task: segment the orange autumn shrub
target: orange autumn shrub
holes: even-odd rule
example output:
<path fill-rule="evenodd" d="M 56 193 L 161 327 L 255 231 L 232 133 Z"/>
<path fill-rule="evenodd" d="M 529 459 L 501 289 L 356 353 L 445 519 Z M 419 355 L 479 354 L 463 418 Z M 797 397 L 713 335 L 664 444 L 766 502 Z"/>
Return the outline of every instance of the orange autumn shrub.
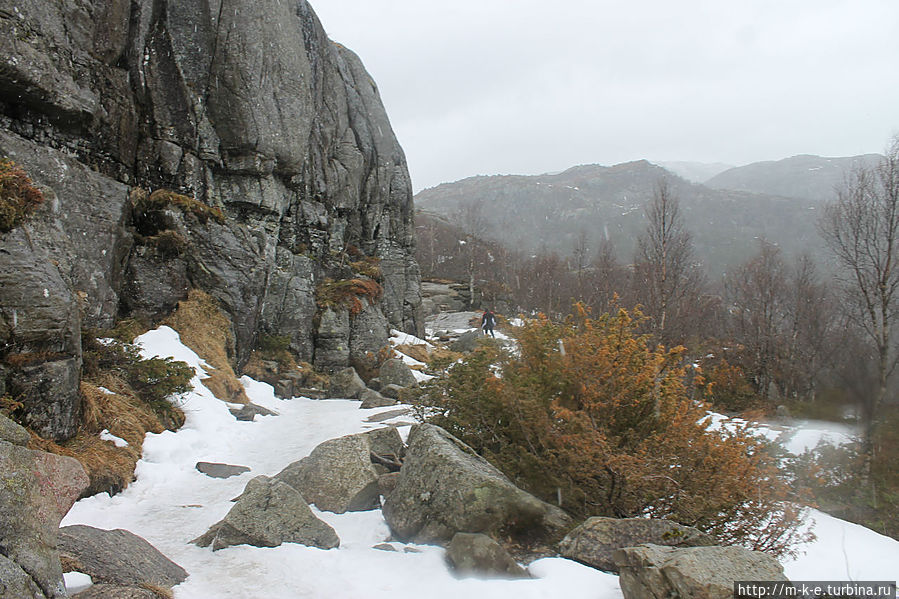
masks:
<path fill-rule="evenodd" d="M 790 502 L 790 488 L 779 476 L 774 457 L 767 452 L 765 443 L 742 430 L 723 433 L 706 429 L 706 406 L 689 398 L 682 361 L 683 348 L 651 347 L 649 338 L 636 333 L 643 315 L 622 310 L 593 319 L 585 308 L 578 306 L 577 315 L 560 325 L 541 317 L 526 324 L 518 333 L 519 352 L 513 356 L 486 344 L 464 361 L 449 368 L 447 375 L 429 386 L 420 400 L 420 413 L 466 442 L 520 485 L 544 499 L 555 503 L 561 495 L 562 507 L 577 516 L 666 517 L 711 533 L 724 543 L 737 543 L 776 554 L 785 554 L 796 540 L 797 513 Z"/>

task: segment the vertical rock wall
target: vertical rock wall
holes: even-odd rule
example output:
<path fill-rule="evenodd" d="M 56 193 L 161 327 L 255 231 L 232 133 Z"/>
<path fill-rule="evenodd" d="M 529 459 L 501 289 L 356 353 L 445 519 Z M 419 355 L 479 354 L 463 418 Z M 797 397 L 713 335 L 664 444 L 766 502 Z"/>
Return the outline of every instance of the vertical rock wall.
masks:
<path fill-rule="evenodd" d="M 124 314 L 160 317 L 194 286 L 216 297 L 234 321 L 239 362 L 247 356 L 261 334 L 290 336 L 293 351 L 326 367 L 342 366 L 386 341 L 388 327 L 421 332 L 419 272 L 413 257 L 412 193 L 405 158 L 393 134 L 374 83 L 355 54 L 329 40 L 308 3 L 302 0 L 90 0 L 62 2 L 0 0 L 0 155 L 15 159 L 46 191 L 47 200 L 28 223 L 0 237 L 0 358 L 25 354 L 47 355 L 43 387 L 31 385 L 36 423 L 48 437 L 65 438 L 73 429 L 62 421 L 77 413 L 77 390 L 50 396 L 78 379 L 81 327 L 105 327 Z M 316 359 L 319 336 L 315 289 L 326 279 L 354 278 L 348 255 L 357 251 L 379 259 L 384 296 L 356 319 L 342 310 L 347 327 L 322 332 L 326 350 Z M 223 222 L 176 209 L 134 210 L 135 189 L 171 189 L 224 211 Z M 176 253 L 161 251 L 155 241 L 161 232 L 184 241 Z M 3 384 L 16 378 L 16 371 L 0 367 Z M 332 352 L 336 334 L 347 351 Z"/>

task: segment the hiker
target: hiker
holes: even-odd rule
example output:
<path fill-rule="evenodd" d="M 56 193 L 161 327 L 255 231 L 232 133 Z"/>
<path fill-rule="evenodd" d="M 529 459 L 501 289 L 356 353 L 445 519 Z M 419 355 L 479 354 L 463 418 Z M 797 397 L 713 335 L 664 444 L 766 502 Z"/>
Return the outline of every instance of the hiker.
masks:
<path fill-rule="evenodd" d="M 489 333 L 491 337 L 495 338 L 494 329 L 496 322 L 496 317 L 492 309 L 487 309 L 484 313 L 481 320 L 481 327 L 485 336 Z"/>

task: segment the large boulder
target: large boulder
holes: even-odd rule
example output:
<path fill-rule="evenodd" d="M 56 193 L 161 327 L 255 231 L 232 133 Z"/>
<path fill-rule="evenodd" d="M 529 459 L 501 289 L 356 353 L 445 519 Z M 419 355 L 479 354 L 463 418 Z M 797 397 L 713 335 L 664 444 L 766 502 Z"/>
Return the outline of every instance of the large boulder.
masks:
<path fill-rule="evenodd" d="M 378 392 L 368 388 L 361 393 L 359 397 L 362 401 L 360 408 L 364 409 L 368 409 L 393 405 L 397 403 L 397 399 L 387 398 Z"/>
<path fill-rule="evenodd" d="M 529 578 L 527 571 L 518 564 L 501 545 L 491 538 L 485 535 L 477 533 L 460 533 L 455 534 L 446 549 L 446 557 L 449 564 L 456 574 L 462 576 L 500 577 L 507 578 Z"/>
<path fill-rule="evenodd" d="M 620 572 L 619 582 L 625 599 L 665 599 L 671 597 L 687 597 L 695 599 L 733 599 L 733 582 L 743 580 L 787 581 L 781 566 L 773 556 L 739 547 L 708 547 L 676 548 L 648 544 L 640 546 L 615 550 L 614 561 Z"/>
<path fill-rule="evenodd" d="M 359 398 L 366 388 L 364 381 L 359 376 L 353 367 L 347 367 L 336 372 L 330 376 L 329 395 L 334 398 L 351 399 Z"/>
<path fill-rule="evenodd" d="M 396 428 L 388 427 L 364 433 L 350 435 L 326 441 L 317 446 L 308 456 L 289 465 L 273 478 L 295 488 L 308 502 L 315 504 L 318 509 L 339 513 L 376 509 L 379 505 L 380 490 L 378 483 L 379 472 L 372 462 L 372 453 L 382 456 L 389 455 L 398 456 L 402 454 L 404 444 Z"/>
<path fill-rule="evenodd" d="M 28 575 L 47 598 L 66 597 L 59 557 L 56 547 L 59 522 L 89 484 L 89 479 L 80 463 L 70 458 L 32 450 L 0 440 L 0 543 L 0 554 Z M 5 569 L 15 571 L 13 567 L 7 563 Z"/>
<path fill-rule="evenodd" d="M 61 558 L 73 570 L 89 575 L 94 582 L 130 586 L 151 585 L 169 588 L 181 583 L 188 577 L 187 572 L 160 552 L 143 538 L 126 530 L 105 530 L 83 525 L 73 525 L 60 528 L 58 544 Z"/>
<path fill-rule="evenodd" d="M 47 599 L 40 589 L 26 572 L 14 562 L 0 554 L 0 597 L 14 599 Z"/>
<path fill-rule="evenodd" d="M 556 542 L 573 526 L 570 517 L 561 510 L 542 501 L 515 486 L 509 479 L 466 445 L 439 427 L 426 424 L 412 426 L 405 457 L 397 485 L 385 500 L 383 510 L 386 521 L 397 538 L 406 541 L 442 543 L 448 541 L 458 532 L 471 532 L 512 538 L 528 542 Z"/>
<path fill-rule="evenodd" d="M 477 348 L 481 333 L 477 328 L 466 332 L 462 334 L 450 344 L 449 349 L 454 352 L 467 353 L 473 352 Z"/>
<path fill-rule="evenodd" d="M 149 588 L 101 583 L 92 586 L 83 591 L 73 595 L 73 599 L 160 599 L 160 595 Z"/>
<path fill-rule="evenodd" d="M 413 387 L 418 385 L 417 381 L 409 366 L 399 359 L 388 359 L 381 366 L 378 378 L 382 387 L 386 387 L 390 385 L 397 385 L 404 388 Z"/>
<path fill-rule="evenodd" d="M 292 487 L 278 480 L 260 475 L 248 482 L 243 493 L 222 521 L 214 525 L 204 535 L 192 541 L 203 548 L 211 545 L 213 552 L 233 545 L 246 544 L 259 547 L 275 547 L 288 542 L 327 549 L 339 546 L 339 539 L 333 529 L 314 515 L 302 495 Z"/>
<path fill-rule="evenodd" d="M 30 440 L 30 435 L 26 429 L 9 419 L 0 412 L 0 440 L 6 441 L 14 445 L 25 446 Z"/>
<path fill-rule="evenodd" d="M 560 555 L 598 569 L 617 572 L 612 553 L 618 549 L 649 543 L 667 546 L 684 547 L 716 545 L 716 541 L 713 537 L 696 529 L 663 519 L 591 517 L 572 531 L 559 543 Z"/>

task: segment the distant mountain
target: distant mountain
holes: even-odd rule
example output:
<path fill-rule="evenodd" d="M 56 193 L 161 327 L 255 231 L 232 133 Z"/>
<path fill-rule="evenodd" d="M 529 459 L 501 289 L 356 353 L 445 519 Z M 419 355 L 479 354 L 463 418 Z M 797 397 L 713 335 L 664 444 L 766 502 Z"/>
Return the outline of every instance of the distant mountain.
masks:
<path fill-rule="evenodd" d="M 821 202 L 831 201 L 835 196 L 835 188 L 843 183 L 845 175 L 856 168 L 873 166 L 883 157 L 878 154 L 867 154 L 852 157 L 830 158 L 811 155 L 799 155 L 776 161 L 768 161 L 753 163 L 745 166 L 732 168 L 717 175 L 706 181 L 706 185 L 713 188 L 745 191 L 799 198 Z"/>
<path fill-rule="evenodd" d="M 734 167 L 735 166 L 723 163 L 711 163 L 680 161 L 667 161 L 654 163 L 691 182 L 698 183 L 703 183 L 715 176 Z"/>
<path fill-rule="evenodd" d="M 517 250 L 531 252 L 545 248 L 569 255 L 580 232 L 584 231 L 595 248 L 604 237 L 614 242 L 621 260 L 630 261 L 636 249 L 636 240 L 646 226 L 642 208 L 651 200 L 656 183 L 665 177 L 679 198 L 687 227 L 692 233 L 697 256 L 714 276 L 725 272 L 756 252 L 759 238 L 764 238 L 781 246 L 788 255 L 800 252 L 822 253 L 823 245 L 815 226 L 820 206 L 815 202 L 740 191 L 714 189 L 689 182 L 648 161 L 637 161 L 609 167 L 594 165 L 577 166 L 557 174 L 533 176 L 478 176 L 424 190 L 415 195 L 416 208 L 444 216 L 464 228 L 463 208 L 469 204 L 479 208 L 483 236 L 493 238 Z"/>

